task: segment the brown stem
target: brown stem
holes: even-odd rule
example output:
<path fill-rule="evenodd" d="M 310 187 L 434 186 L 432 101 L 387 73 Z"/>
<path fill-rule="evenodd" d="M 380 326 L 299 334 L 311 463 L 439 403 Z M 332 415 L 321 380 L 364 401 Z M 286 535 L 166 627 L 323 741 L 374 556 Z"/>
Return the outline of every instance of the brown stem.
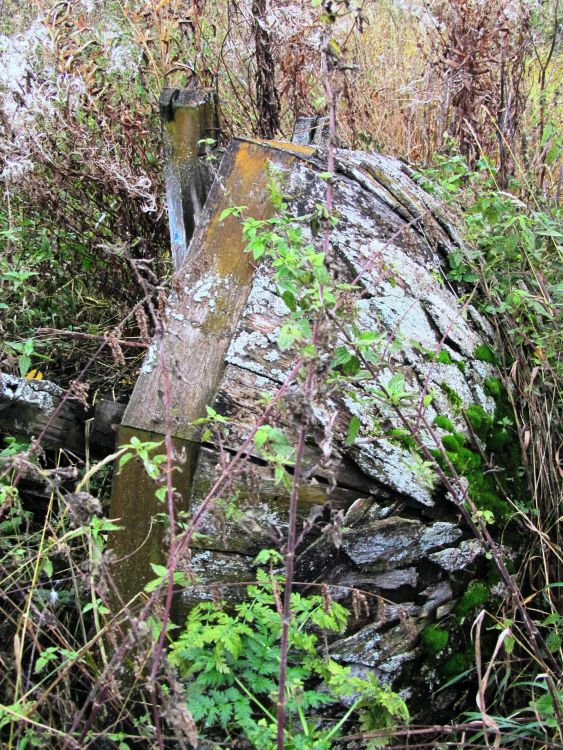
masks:
<path fill-rule="evenodd" d="M 37 335 L 48 335 L 65 336 L 71 338 L 77 338 L 95 341 L 106 341 L 108 337 L 101 335 L 97 335 L 76 331 L 69 331 L 61 329 L 51 328 L 37 328 Z M 143 348 L 148 348 L 146 343 L 120 339 L 115 339 L 115 343 L 122 347 Z"/>
<path fill-rule="evenodd" d="M 296 545 L 296 536 L 298 493 L 301 479 L 302 462 L 304 450 L 306 429 L 304 424 L 301 424 L 299 431 L 295 465 L 290 499 L 289 514 L 289 523 L 286 554 L 285 559 L 285 584 L 282 617 L 282 633 L 280 649 L 280 666 L 277 711 L 277 750 L 283 750 L 284 744 L 284 736 L 287 668 L 289 641 L 289 631 L 291 623 L 291 596 Z"/>

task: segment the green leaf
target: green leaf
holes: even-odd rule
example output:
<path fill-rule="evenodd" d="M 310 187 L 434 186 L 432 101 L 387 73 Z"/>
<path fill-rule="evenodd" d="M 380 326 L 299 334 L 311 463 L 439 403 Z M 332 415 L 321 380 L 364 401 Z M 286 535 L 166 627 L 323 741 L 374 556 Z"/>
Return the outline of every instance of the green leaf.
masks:
<path fill-rule="evenodd" d="M 247 208 L 247 206 L 238 206 L 236 207 L 229 207 L 223 210 L 220 215 L 219 220 L 220 223 L 224 221 L 228 217 L 232 215 L 236 217 L 240 216 Z"/>
<path fill-rule="evenodd" d="M 158 501 L 163 503 L 166 502 L 168 489 L 164 486 L 159 488 L 155 491 L 155 495 Z"/>
<path fill-rule="evenodd" d="M 350 421 L 348 427 L 347 435 L 345 443 L 347 446 L 351 446 L 355 441 L 359 433 L 361 425 L 360 419 L 356 416 L 352 416 Z"/>
<path fill-rule="evenodd" d="M 45 558 L 42 565 L 42 571 L 49 579 L 52 578 L 53 572 L 53 564 L 52 562 L 49 558 Z"/>
<path fill-rule="evenodd" d="M 556 653 L 561 647 L 562 643 L 562 639 L 560 634 L 555 630 L 551 630 L 545 640 L 547 649 L 551 653 Z"/>
<path fill-rule="evenodd" d="M 272 428 L 270 425 L 261 425 L 256 431 L 254 438 L 254 442 L 255 446 L 259 448 L 263 447 L 268 439 L 269 439 Z"/>

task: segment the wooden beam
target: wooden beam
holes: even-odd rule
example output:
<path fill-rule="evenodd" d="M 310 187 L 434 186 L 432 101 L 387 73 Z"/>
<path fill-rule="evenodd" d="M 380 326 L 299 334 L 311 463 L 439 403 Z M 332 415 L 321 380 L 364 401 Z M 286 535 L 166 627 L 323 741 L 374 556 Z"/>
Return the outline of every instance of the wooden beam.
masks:
<path fill-rule="evenodd" d="M 44 380 L 29 380 L 7 374 L 0 374 L 0 431 L 3 435 L 36 438 L 43 434 L 41 448 L 62 448 L 78 456 L 84 456 L 87 444 L 94 457 L 102 457 L 114 451 L 117 430 L 125 408 L 123 404 L 103 399 L 99 400 L 92 406 L 85 406 L 72 395 L 62 402 L 67 392 L 52 382 Z"/>
<path fill-rule="evenodd" d="M 222 213 L 230 207 L 244 205 L 249 215 L 259 219 L 269 218 L 273 212 L 268 189 L 271 165 L 282 175 L 287 174 L 299 159 L 309 158 L 314 150 L 306 147 L 255 141 L 234 140 L 225 154 L 191 242 L 190 251 L 181 269 L 167 308 L 164 335 L 151 345 L 125 414 L 119 436 L 119 444 L 127 443 L 134 434 L 142 440 L 162 440 L 166 418 L 170 419 L 176 450 L 174 484 L 180 495 L 179 508 L 188 511 L 195 468 L 199 454 L 199 430 L 192 423 L 206 414 L 206 406 L 213 403 L 224 374 L 226 354 L 250 292 L 254 271 L 250 256 L 246 252 L 239 218 L 231 214 L 221 220 Z M 155 498 L 155 486 L 135 461 L 129 461 L 114 478 L 110 516 L 120 520 L 124 530 L 115 535 L 112 543 L 114 551 L 122 563 L 118 568 L 116 580 L 125 599 L 135 595 L 152 575 L 149 563 L 161 563 L 162 532 L 155 524 L 155 515 L 164 510 Z M 169 416 L 163 397 L 165 378 L 172 407 Z"/>
<path fill-rule="evenodd" d="M 189 244 L 201 215 L 210 186 L 211 179 L 205 157 L 217 144 L 219 136 L 219 121 L 217 97 L 213 91 L 190 91 L 165 88 L 160 99 L 160 107 L 165 163 L 165 173 L 171 244 L 171 251 L 175 269 L 180 268 L 187 254 Z"/>

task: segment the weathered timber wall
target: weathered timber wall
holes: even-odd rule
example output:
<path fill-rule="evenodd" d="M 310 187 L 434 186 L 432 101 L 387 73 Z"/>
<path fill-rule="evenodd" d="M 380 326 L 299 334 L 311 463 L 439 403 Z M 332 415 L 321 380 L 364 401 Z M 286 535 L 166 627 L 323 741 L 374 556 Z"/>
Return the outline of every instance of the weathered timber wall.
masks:
<path fill-rule="evenodd" d="M 125 408 L 122 404 L 105 399 L 97 400 L 93 406 L 86 406 L 72 395 L 65 399 L 66 391 L 50 381 L 36 381 L 0 373 L 0 432 L 5 435 L 37 438 L 42 435 L 41 448 L 63 448 L 73 454 L 83 456 L 88 445 L 92 456 L 105 456 L 114 450 L 117 431 Z"/>
<path fill-rule="evenodd" d="M 299 514 L 305 520 L 313 505 L 324 506 L 324 517 L 330 517 L 329 501 L 343 515 L 340 547 L 319 531 L 308 534 L 298 553 L 297 579 L 328 582 L 335 596 L 349 602 L 349 587 L 357 587 L 388 602 L 371 608 L 332 649 L 335 656 L 361 670 L 371 669 L 382 679 L 398 684 L 408 671 L 411 688 L 426 669 L 425 682 L 433 680 L 421 648 L 420 633 L 430 623 L 447 617 L 461 594 L 483 564 L 482 550 L 469 534 L 442 487 L 429 488 L 413 468 L 413 456 L 398 440 L 379 436 L 347 446 L 344 438 L 352 415 L 369 428 L 375 415 L 389 432 L 402 426 L 394 412 L 379 404 L 367 413 L 360 386 L 327 392 L 315 409 L 316 427 L 307 441 L 306 465 L 311 479 L 300 489 Z M 311 149 L 237 141 L 231 147 L 214 184 L 168 310 L 168 331 L 150 350 L 124 420 L 128 434 L 162 434 L 166 411 L 163 399 L 164 362 L 172 390 L 172 432 L 188 456 L 180 481 L 183 508 L 197 509 L 213 482 L 219 461 L 217 446 L 200 444 L 192 421 L 204 414 L 206 403 L 233 420 L 222 458 L 239 448 L 260 414 L 260 397 L 278 390 L 293 365 L 291 354 L 278 350 L 276 338 L 290 311 L 277 293 L 268 264 L 253 268 L 243 250 L 240 225 L 233 216 L 219 224 L 220 211 L 227 205 L 247 205 L 250 216 L 268 216 L 265 164 L 269 158 L 284 169 L 286 190 L 295 216 L 309 213 L 323 200 L 325 161 Z M 402 372 L 409 390 L 433 393 L 432 403 L 423 412 L 429 425 L 441 414 L 471 441 L 462 410 L 477 403 L 492 415 L 495 405 L 483 386 L 495 367 L 474 358 L 475 351 L 493 332 L 473 306 L 461 304 L 446 278 L 447 255 L 458 241 L 450 219 L 437 202 L 418 187 L 400 161 L 378 155 L 338 151 L 335 184 L 335 207 L 341 219 L 331 235 L 333 272 L 343 281 L 352 281 L 375 254 L 378 262 L 361 280 L 362 294 L 355 303 L 360 329 L 380 331 L 389 340 L 388 365 L 382 369 L 378 381 L 384 385 L 394 373 Z M 287 493 L 275 486 L 256 449 L 243 477 L 236 477 L 235 487 L 242 523 L 207 515 L 190 561 L 200 580 L 186 598 L 209 597 L 212 583 L 250 580 L 254 578 L 253 556 L 260 547 L 281 542 L 287 523 Z M 117 556 L 126 557 L 121 584 L 129 595 L 144 584 L 149 554 L 140 565 L 134 551 L 151 535 L 151 517 L 156 508 L 151 486 L 131 461 L 115 481 L 112 516 L 121 518 L 127 531 L 116 542 Z M 291 416 L 295 394 L 292 389 L 276 414 L 277 423 L 293 435 L 297 428 Z M 323 464 L 318 444 L 330 426 L 336 449 L 330 472 Z M 143 547 L 157 554 L 159 545 L 149 542 Z M 435 359 L 441 349 L 448 364 Z M 424 439 L 434 446 L 431 436 L 423 429 Z M 406 409 L 413 418 L 417 403 Z M 331 494 L 329 478 L 337 482 Z"/>

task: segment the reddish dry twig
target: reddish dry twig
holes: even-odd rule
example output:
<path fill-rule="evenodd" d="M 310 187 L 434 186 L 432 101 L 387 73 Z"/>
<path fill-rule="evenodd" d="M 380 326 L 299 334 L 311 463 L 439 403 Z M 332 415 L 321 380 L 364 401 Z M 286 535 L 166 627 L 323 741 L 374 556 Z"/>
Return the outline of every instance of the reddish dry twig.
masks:
<path fill-rule="evenodd" d="M 66 330 L 46 327 L 37 329 L 37 335 L 45 335 L 64 336 L 70 338 L 76 338 L 103 342 L 107 341 L 107 335 L 96 335 L 83 332 Z M 149 347 L 146 343 L 120 339 L 115 338 L 114 342 L 123 347 L 140 348 L 145 349 Z"/>

